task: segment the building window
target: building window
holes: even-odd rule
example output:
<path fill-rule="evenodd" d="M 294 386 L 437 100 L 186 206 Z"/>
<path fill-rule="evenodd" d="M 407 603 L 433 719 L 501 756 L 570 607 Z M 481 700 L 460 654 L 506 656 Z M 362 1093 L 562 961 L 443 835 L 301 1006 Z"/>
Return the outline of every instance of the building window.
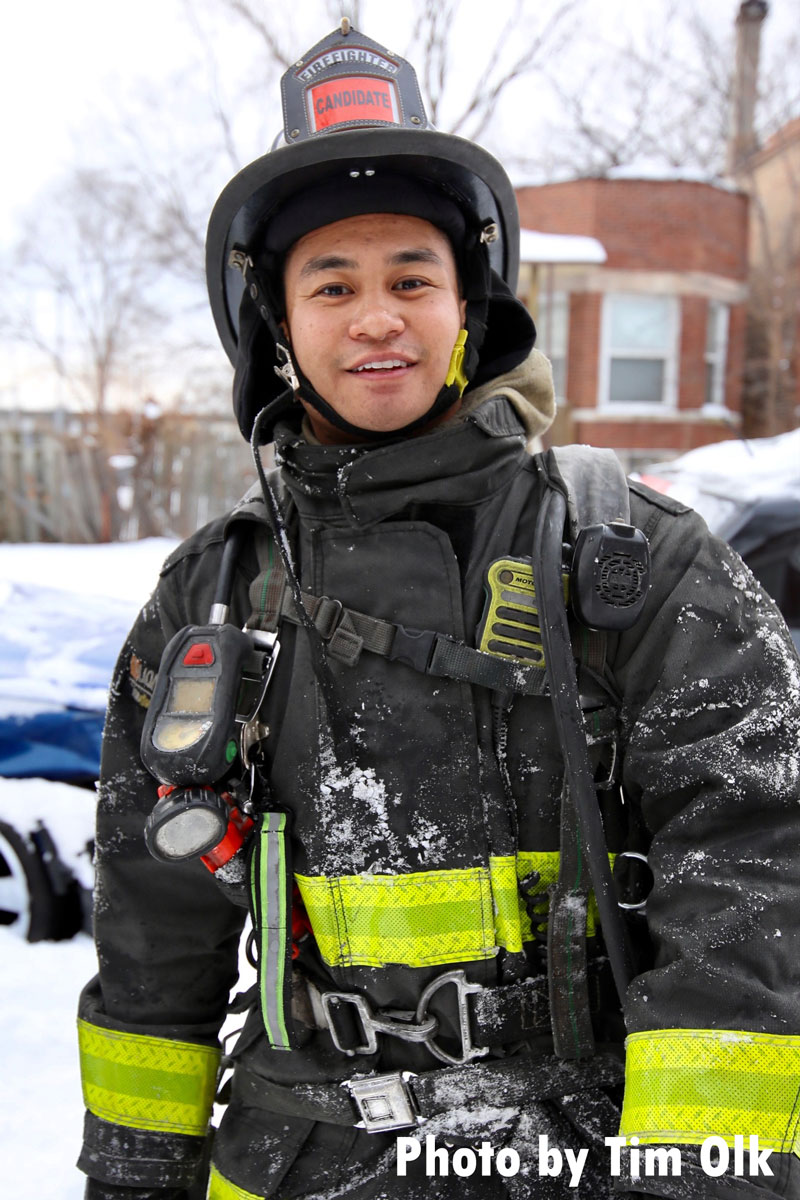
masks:
<path fill-rule="evenodd" d="M 705 406 L 723 407 L 725 403 L 725 379 L 727 358 L 729 306 L 716 301 L 709 301 L 707 319 L 707 332 L 705 358 Z"/>
<path fill-rule="evenodd" d="M 601 404 L 646 410 L 658 405 L 676 406 L 679 310 L 677 297 L 630 294 L 607 294 L 604 302 L 600 391 Z"/>
<path fill-rule="evenodd" d="M 564 403 L 566 399 L 566 382 L 569 312 L 569 294 L 562 291 L 542 290 L 539 295 L 538 310 L 535 323 L 537 331 L 537 348 L 545 354 L 552 364 L 555 395 L 558 403 Z"/>

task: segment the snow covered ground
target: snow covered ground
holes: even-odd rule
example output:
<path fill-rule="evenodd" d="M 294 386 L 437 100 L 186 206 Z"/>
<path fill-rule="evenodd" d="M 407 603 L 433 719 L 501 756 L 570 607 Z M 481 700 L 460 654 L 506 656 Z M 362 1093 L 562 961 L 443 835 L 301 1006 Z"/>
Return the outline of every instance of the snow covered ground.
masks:
<path fill-rule="evenodd" d="M 0 545 L 0 713 L 65 702 L 102 709 L 106 685 L 120 644 L 138 609 L 152 590 L 161 562 L 174 544 L 163 539 L 106 546 Z M 15 1200 L 81 1200 L 85 1177 L 73 1166 L 80 1147 L 83 1109 L 79 1084 L 75 1019 L 79 990 L 97 968 L 93 944 L 85 934 L 64 943 L 27 943 L 12 929 L 0 927 L 1 985 L 5 1064 L 0 1134 L 1 1194 Z M 30 829 L 38 817 L 44 818 L 65 858 L 85 885 L 91 882 L 91 870 L 84 852 L 86 830 L 91 830 L 94 801 L 92 791 L 35 779 L 0 780 L 0 817 Z"/>
<path fill-rule="evenodd" d="M 12 1200 L 81 1200 L 85 1178 L 74 1166 L 80 1148 L 83 1111 L 79 1080 L 75 1016 L 79 991 L 96 969 L 93 943 L 86 934 L 64 943 L 28 943 L 3 928 L 0 932 L 0 951 L 2 955 L 3 1057 L 5 1062 L 0 1140 L 0 1161 L 2 1165 L 2 1194 Z"/>

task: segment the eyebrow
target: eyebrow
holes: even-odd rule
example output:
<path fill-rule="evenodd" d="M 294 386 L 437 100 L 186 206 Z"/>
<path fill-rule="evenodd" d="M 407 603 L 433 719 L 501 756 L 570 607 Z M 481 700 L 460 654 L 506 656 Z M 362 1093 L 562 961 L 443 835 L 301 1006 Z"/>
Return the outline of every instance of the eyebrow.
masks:
<path fill-rule="evenodd" d="M 335 254 L 325 254 L 309 259 L 301 268 L 300 277 L 306 277 L 329 270 L 350 269 L 358 269 L 358 261 Z M 422 247 L 399 251 L 387 260 L 388 264 L 393 266 L 406 265 L 422 262 L 444 266 L 443 260 L 435 251 Z"/>
<path fill-rule="evenodd" d="M 427 248 L 415 248 L 398 252 L 389 259 L 391 265 L 401 265 L 412 264 L 418 262 L 425 262 L 443 266 L 444 264 L 440 256 L 432 250 Z"/>
<path fill-rule="evenodd" d="M 301 269 L 300 276 L 304 277 L 328 270 L 347 269 L 355 269 L 357 265 L 356 261 L 336 254 L 328 254 L 314 257 L 308 260 Z"/>

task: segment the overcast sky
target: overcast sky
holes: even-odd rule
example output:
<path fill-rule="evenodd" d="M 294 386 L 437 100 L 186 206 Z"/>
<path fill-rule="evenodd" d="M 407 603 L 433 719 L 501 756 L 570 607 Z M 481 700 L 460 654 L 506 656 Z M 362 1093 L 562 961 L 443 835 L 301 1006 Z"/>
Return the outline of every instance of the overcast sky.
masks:
<path fill-rule="evenodd" d="M 0 201 L 0 233 L 6 241 L 12 216 L 61 165 L 82 155 L 82 128 L 86 118 L 108 106 L 119 106 L 144 83 L 158 87 L 190 59 L 197 59 L 198 49 L 188 28 L 183 0 L 73 0 L 70 5 L 58 0 L 23 0 L 5 6 L 4 37 L 0 38 L 0 98 L 4 115 L 4 181 Z M 596 18 L 604 36 L 614 37 L 614 30 L 647 12 L 660 11 L 668 0 L 596 0 Z M 475 53 L 480 55 L 481 34 L 489 12 L 498 11 L 483 0 L 462 0 L 462 11 L 475 13 Z M 794 0 L 773 0 L 764 36 L 775 36 L 790 12 L 798 12 Z M 733 22 L 740 0 L 704 0 L 703 12 L 715 14 L 722 22 Z M 296 0 L 287 0 L 286 14 L 299 11 Z M 164 98 L 164 121 L 169 119 L 169 95 Z M 364 30 L 380 40 L 382 30 L 371 28 Z M 291 41 L 285 23 L 280 33 L 284 41 Z M 530 0 L 531 5 L 547 4 L 547 0 Z M 237 62 L 227 64 L 232 75 Z M 382 26 L 389 16 L 379 18 Z"/>
<path fill-rule="evenodd" d="M 59 168 L 77 159 L 81 152 L 80 128 L 90 115 L 116 100 L 140 78 L 153 80 L 166 77 L 181 49 L 181 0 L 74 0 L 66 4 L 56 0 L 26 0 L 6 5 L 0 42 L 0 108 L 2 112 L 4 183 L 0 196 L 0 232 L 6 241 L 13 216 Z"/>
<path fill-rule="evenodd" d="M 3 115 L 4 186 L 0 194 L 0 239 L 7 244 L 13 235 L 14 217 L 58 168 L 99 151 L 86 134 L 87 120 L 107 107 L 119 107 L 144 84 L 157 89 L 189 62 L 200 62 L 197 43 L 188 27 L 183 0 L 60 0 L 28 0 L 6 5 L 0 51 L 0 98 Z M 621 27 L 662 9 L 668 0 L 595 0 L 591 6 L 603 35 L 612 39 Z M 487 7 L 484 0 L 462 0 L 460 11 L 469 18 L 478 63 L 488 13 L 502 11 L 503 0 Z M 765 45 L 787 27 L 785 22 L 798 16 L 797 0 L 773 0 L 765 31 Z M 391 22 L 402 29 L 404 6 L 380 6 L 365 32 L 382 41 Z M 705 0 L 701 8 L 724 23 L 733 22 L 740 0 Z M 222 65 L 233 83 L 237 66 L 233 41 L 230 61 Z M 298 0 L 286 0 L 286 15 L 299 13 Z M 164 96 L 163 117 L 168 122 L 171 113 L 169 93 Z M 291 32 L 283 22 L 280 32 L 283 41 L 291 43 Z M 306 48 L 307 34 L 298 34 L 298 53 Z M 328 32 L 327 26 L 315 32 L 312 41 Z M 529 0 L 538 7 L 544 0 Z"/>

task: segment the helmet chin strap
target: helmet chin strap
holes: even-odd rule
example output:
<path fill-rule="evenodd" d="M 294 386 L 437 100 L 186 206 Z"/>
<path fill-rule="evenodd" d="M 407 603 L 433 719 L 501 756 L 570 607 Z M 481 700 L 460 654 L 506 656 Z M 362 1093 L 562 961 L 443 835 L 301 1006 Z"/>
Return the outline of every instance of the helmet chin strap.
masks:
<path fill-rule="evenodd" d="M 470 375 L 477 365 L 477 351 L 468 355 L 469 335 L 467 329 L 461 328 L 452 352 L 445 381 L 430 407 L 421 415 L 403 426 L 388 430 L 376 430 L 358 426 L 347 420 L 327 401 L 318 393 L 291 356 L 290 350 L 283 344 L 278 345 L 279 355 L 287 360 L 283 366 L 275 368 L 277 373 L 291 385 L 297 397 L 309 405 L 329 423 L 338 429 L 361 441 L 386 441 L 407 436 L 422 428 L 441 415 L 459 401 L 468 384 Z"/>

